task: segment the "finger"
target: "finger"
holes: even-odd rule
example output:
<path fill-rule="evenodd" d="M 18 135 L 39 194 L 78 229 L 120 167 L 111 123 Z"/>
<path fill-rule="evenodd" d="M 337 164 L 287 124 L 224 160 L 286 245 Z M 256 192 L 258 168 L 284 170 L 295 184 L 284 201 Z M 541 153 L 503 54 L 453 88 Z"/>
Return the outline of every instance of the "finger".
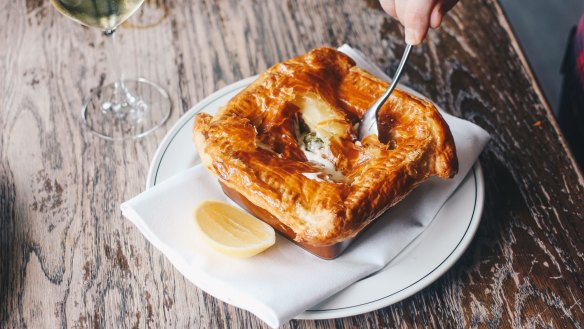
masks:
<path fill-rule="evenodd" d="M 444 15 L 442 3 L 438 2 L 434 7 L 431 13 L 430 20 L 430 25 L 433 29 L 437 29 L 441 24 Z"/>
<path fill-rule="evenodd" d="M 405 28 L 405 39 L 408 44 L 416 45 L 422 42 L 430 26 L 430 18 L 431 12 L 434 6 L 434 2 L 426 0 L 409 0 L 407 3 L 402 21 Z"/>
<path fill-rule="evenodd" d="M 394 18 L 397 18 L 397 15 L 395 7 L 395 0 L 380 0 L 380 3 L 384 11 Z"/>
<path fill-rule="evenodd" d="M 408 0 L 395 0 L 394 3 L 395 4 L 396 18 L 404 25 L 405 10 L 407 5 Z"/>
<path fill-rule="evenodd" d="M 443 2 L 437 2 L 433 9 L 430 18 L 430 26 L 435 29 L 439 27 L 441 24 L 445 14 L 447 12 L 454 7 L 454 5 L 459 1 L 457 0 L 446 0 Z"/>

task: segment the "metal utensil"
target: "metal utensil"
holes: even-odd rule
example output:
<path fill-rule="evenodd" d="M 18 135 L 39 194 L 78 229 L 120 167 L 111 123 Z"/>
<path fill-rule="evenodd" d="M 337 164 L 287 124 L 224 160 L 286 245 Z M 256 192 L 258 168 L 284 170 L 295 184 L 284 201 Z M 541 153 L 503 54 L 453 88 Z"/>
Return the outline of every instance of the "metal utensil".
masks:
<path fill-rule="evenodd" d="M 379 110 L 388 98 L 398 83 L 402 72 L 410 53 L 413 46 L 409 44 L 407 44 L 396 72 L 389 87 L 383 95 L 367 110 L 363 116 L 359 125 L 358 134 L 358 140 L 361 141 L 365 137 L 371 134 L 378 134 L 377 114 Z"/>

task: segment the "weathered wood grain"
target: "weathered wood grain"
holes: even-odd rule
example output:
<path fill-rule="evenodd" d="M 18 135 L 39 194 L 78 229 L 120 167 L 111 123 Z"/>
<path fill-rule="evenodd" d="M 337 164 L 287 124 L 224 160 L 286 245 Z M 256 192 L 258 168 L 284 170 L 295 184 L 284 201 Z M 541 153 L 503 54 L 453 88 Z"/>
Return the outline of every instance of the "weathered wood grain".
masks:
<path fill-rule="evenodd" d="M 4 1 L 0 5 L 0 142 L 0 327 L 5 328 L 160 328 L 164 327 L 239 328 L 266 327 L 255 316 L 216 300 L 191 284 L 120 215 L 119 204 L 143 190 L 150 159 L 165 133 L 187 109 L 219 88 L 267 69 L 270 65 L 318 46 L 348 43 L 366 53 L 388 72 L 393 72 L 403 49 L 401 26 L 382 12 L 376 1 L 305 0 L 293 1 L 248 0 L 184 1 L 147 0 L 142 9 L 119 30 L 120 43 L 126 48 L 120 60 L 128 76 L 143 76 L 166 86 L 174 100 L 173 115 L 164 128 L 138 142 L 108 143 L 83 132 L 79 122 L 80 105 L 93 87 L 112 81 L 104 40 L 98 31 L 80 27 L 57 13 L 46 0 Z M 464 1 L 445 19 L 442 29 L 431 32 L 426 43 L 414 50 L 403 81 L 436 101 L 442 107 L 487 129 L 494 137 L 481 157 L 486 179 L 486 206 L 477 236 L 461 260 L 441 279 L 411 298 L 381 310 L 349 318 L 323 321 L 291 321 L 285 328 L 478 327 L 584 327 L 584 263 L 584 182 L 566 149 L 550 111 L 537 88 L 497 3 L 492 0 Z"/>

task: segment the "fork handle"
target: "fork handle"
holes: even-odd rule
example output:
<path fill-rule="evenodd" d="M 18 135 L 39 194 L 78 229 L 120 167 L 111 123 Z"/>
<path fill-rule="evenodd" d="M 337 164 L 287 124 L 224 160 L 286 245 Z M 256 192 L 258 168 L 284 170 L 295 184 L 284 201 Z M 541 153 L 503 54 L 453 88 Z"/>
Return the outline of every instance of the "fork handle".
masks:
<path fill-rule="evenodd" d="M 385 92 L 366 112 L 361 120 L 361 125 L 359 128 L 359 140 L 369 134 L 378 134 L 377 123 L 377 115 L 381 107 L 386 101 L 390 95 L 397 85 L 406 63 L 411 51 L 413 47 L 411 44 L 407 44 L 398 67 L 395 74 L 389 87 Z"/>
<path fill-rule="evenodd" d="M 382 105 L 386 102 L 390 95 L 397 85 L 402 73 L 411 51 L 413 47 L 411 44 L 407 44 L 403 55 L 395 74 L 389 87 L 381 97 L 373 104 L 376 108 L 375 115 L 377 118 L 377 114 Z"/>

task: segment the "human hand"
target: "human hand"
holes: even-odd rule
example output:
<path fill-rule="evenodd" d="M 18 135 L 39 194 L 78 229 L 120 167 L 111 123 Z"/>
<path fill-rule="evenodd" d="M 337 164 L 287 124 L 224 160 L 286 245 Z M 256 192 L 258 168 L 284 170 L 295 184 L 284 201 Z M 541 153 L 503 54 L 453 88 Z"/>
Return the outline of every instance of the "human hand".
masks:
<path fill-rule="evenodd" d="M 439 27 L 445 14 L 459 1 L 457 0 L 380 0 L 380 4 L 387 13 L 401 22 L 405 29 L 405 39 L 408 44 L 416 45 L 422 42 L 426 35 L 430 27 L 435 29 Z"/>

